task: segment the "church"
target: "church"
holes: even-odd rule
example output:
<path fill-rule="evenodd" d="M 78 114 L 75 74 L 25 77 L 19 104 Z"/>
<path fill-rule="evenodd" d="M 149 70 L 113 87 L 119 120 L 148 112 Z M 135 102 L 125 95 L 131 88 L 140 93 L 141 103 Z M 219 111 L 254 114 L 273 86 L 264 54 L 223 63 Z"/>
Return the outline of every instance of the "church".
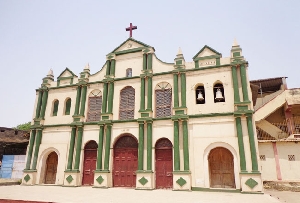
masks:
<path fill-rule="evenodd" d="M 190 61 L 186 61 L 180 47 L 173 62 L 163 62 L 155 53 L 154 47 L 130 37 L 106 55 L 106 62 L 98 72 L 91 74 L 89 64 L 77 75 L 67 68 L 55 79 L 51 69 L 36 92 L 36 98 L 29 143 L 27 153 L 22 185 L 38 185 L 49 184 L 68 187 L 87 186 L 98 188 L 122 187 L 145 190 L 161 189 L 206 191 L 211 190 L 228 190 L 236 192 L 253 193 L 262 192 L 263 188 L 260 168 L 258 162 L 258 147 L 251 90 L 248 75 L 248 63 L 242 54 L 242 50 L 236 41 L 231 48 L 230 57 L 225 57 L 214 49 L 206 45 L 200 49 Z"/>

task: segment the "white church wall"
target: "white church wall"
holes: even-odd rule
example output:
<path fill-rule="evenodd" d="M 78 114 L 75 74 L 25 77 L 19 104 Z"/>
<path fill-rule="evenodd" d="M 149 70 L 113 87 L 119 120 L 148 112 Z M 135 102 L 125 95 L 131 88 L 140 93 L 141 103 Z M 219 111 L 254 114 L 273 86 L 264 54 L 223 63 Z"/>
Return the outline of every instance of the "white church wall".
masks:
<path fill-rule="evenodd" d="M 158 57 L 154 54 L 153 53 L 152 62 L 152 69 L 153 73 L 157 73 L 173 71 L 174 69 L 174 64 L 168 64 L 170 63 L 164 62 L 163 62 L 157 58 Z M 171 62 L 173 63 L 173 61 Z"/>
<path fill-rule="evenodd" d="M 116 58 L 115 74 L 115 78 L 122 78 L 126 77 L 126 69 L 131 68 L 132 70 L 132 76 L 139 76 L 143 67 L 143 56 L 141 52 L 137 52 L 137 53 L 126 54 L 122 55 L 118 55 Z"/>
<path fill-rule="evenodd" d="M 276 181 L 277 180 L 276 165 L 274 153 L 271 141 L 267 143 L 259 143 L 258 146 L 258 151 L 260 156 L 264 156 L 265 158 L 265 160 L 261 160 L 259 161 L 261 166 L 262 180 Z"/>

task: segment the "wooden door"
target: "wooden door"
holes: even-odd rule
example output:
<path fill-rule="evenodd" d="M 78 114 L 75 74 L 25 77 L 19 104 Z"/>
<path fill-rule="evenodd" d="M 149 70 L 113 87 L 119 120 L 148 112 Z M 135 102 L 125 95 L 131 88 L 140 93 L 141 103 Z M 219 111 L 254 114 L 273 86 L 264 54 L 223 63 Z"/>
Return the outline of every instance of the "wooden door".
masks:
<path fill-rule="evenodd" d="M 169 140 L 164 138 L 165 139 L 161 139 L 156 143 L 155 150 L 155 160 L 156 188 L 160 189 L 165 188 L 172 188 L 173 186 L 173 165 L 172 148 L 172 144 Z"/>
<path fill-rule="evenodd" d="M 57 156 L 56 152 L 51 152 L 48 156 L 46 163 L 46 167 L 45 180 L 45 184 L 55 184 L 57 170 L 58 158 L 58 154 Z"/>
<path fill-rule="evenodd" d="M 96 169 L 97 151 L 98 144 L 94 141 L 91 141 L 87 143 L 84 149 L 84 160 L 82 185 L 93 185 L 94 179 L 94 172 Z"/>
<path fill-rule="evenodd" d="M 218 147 L 210 151 L 209 158 L 210 182 L 210 187 L 215 188 L 235 188 L 234 171 L 234 167 L 233 156 L 229 150 L 221 147 Z"/>
<path fill-rule="evenodd" d="M 116 187 L 135 187 L 136 185 L 136 171 L 138 168 L 138 144 L 136 140 L 131 136 L 122 136 L 116 143 L 114 147 L 114 151 L 113 172 L 113 186 Z"/>

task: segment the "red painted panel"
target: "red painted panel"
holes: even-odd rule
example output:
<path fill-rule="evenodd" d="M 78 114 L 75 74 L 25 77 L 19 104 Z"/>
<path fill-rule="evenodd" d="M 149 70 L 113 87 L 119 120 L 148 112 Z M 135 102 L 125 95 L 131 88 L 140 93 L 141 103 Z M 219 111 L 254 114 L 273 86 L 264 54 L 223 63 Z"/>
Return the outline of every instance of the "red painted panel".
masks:
<path fill-rule="evenodd" d="M 95 149 L 88 149 L 84 151 L 84 161 L 83 172 L 83 176 L 82 185 L 93 185 L 94 179 L 94 172 L 96 168 L 97 150 Z"/>
<path fill-rule="evenodd" d="M 157 149 L 155 150 L 156 158 L 155 170 L 156 172 L 156 188 L 172 188 L 173 186 L 173 165 L 172 152 L 172 148 L 167 148 L 163 149 Z"/>

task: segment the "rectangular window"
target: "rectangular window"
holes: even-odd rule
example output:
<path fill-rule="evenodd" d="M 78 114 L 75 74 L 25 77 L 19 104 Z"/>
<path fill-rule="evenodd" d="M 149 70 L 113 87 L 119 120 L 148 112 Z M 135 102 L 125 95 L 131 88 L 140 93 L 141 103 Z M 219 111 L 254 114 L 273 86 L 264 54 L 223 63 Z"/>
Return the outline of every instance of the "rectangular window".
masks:
<path fill-rule="evenodd" d="M 266 159 L 265 155 L 260 155 L 260 159 L 261 161 L 265 161 Z"/>
<path fill-rule="evenodd" d="M 295 161 L 295 155 L 288 155 L 288 161 Z"/>

